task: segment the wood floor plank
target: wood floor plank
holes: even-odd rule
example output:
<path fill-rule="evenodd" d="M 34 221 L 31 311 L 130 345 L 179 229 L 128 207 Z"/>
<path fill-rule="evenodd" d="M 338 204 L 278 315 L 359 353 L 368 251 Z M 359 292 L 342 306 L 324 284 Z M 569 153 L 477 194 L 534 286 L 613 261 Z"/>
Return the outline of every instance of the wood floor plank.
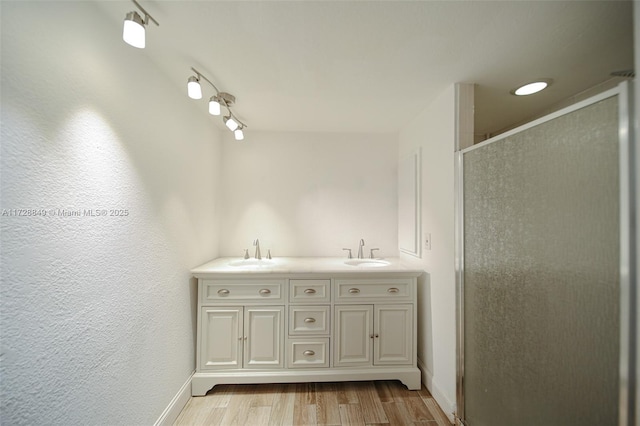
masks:
<path fill-rule="evenodd" d="M 427 421 L 431 421 L 435 420 L 435 416 L 431 412 L 422 399 L 417 394 L 416 396 L 404 398 L 403 401 L 412 421 L 414 422 Z"/>
<path fill-rule="evenodd" d="M 341 425 L 358 426 L 364 426 L 365 424 L 363 414 L 361 408 L 358 404 L 340 404 L 339 409 L 341 420 Z"/>
<path fill-rule="evenodd" d="M 409 425 L 413 423 L 407 410 L 403 402 L 384 402 L 386 403 L 381 403 L 389 421 L 389 425 Z"/>
<path fill-rule="evenodd" d="M 341 425 L 337 388 L 336 383 L 318 383 L 316 386 L 316 409 L 317 425 Z"/>
<path fill-rule="evenodd" d="M 356 389 L 356 382 L 342 382 L 338 388 L 338 398 L 339 404 L 354 404 L 359 403 L 359 401 Z"/>
<path fill-rule="evenodd" d="M 223 408 L 222 407 L 226 408 L 234 392 L 235 387 L 232 385 L 219 385 L 216 386 L 204 396 L 201 398 L 205 398 L 207 405 L 218 408 L 218 407 Z"/>
<path fill-rule="evenodd" d="M 268 426 L 271 412 L 271 406 L 254 406 L 249 409 L 246 419 L 245 425 L 258 426 Z"/>
<path fill-rule="evenodd" d="M 252 399 L 249 388 L 240 385 L 236 385 L 233 390 L 233 395 L 226 409 L 225 415 L 222 420 L 222 424 L 227 425 L 236 425 L 243 426 L 247 424 L 246 420 L 247 418 L 250 406 L 249 404 Z"/>
<path fill-rule="evenodd" d="M 277 392 L 274 396 L 273 404 L 269 421 L 269 424 L 274 426 L 285 425 L 294 425 L 294 416 L 295 394 L 296 386 L 293 384 L 285 384 L 278 388 Z"/>
<path fill-rule="evenodd" d="M 209 414 L 206 418 L 203 423 L 194 424 L 194 426 L 207 425 L 221 425 L 223 419 L 226 412 L 226 408 L 213 408 Z"/>
<path fill-rule="evenodd" d="M 303 404 L 305 405 L 316 404 L 315 393 L 315 389 L 316 383 L 298 383 L 294 386 L 296 386 L 296 404 Z"/>
<path fill-rule="evenodd" d="M 406 386 L 399 381 L 388 381 L 388 385 L 395 402 L 396 401 L 402 402 L 402 399 L 406 397 L 417 396 L 419 395 L 418 391 L 415 391 L 407 389 Z"/>
<path fill-rule="evenodd" d="M 358 392 L 359 403 L 362 411 L 365 423 L 388 423 L 387 417 L 376 392 L 373 382 L 361 382 L 356 384 L 356 388 Z"/>
<path fill-rule="evenodd" d="M 432 398 L 428 400 L 424 400 L 425 404 L 430 411 L 434 416 L 437 426 L 451 426 L 451 423 L 437 403 L 436 404 L 435 399 Z"/>
<path fill-rule="evenodd" d="M 205 397 L 192 397 L 187 404 L 176 421 L 175 425 L 194 425 L 203 424 L 209 415 L 212 408 L 207 405 Z"/>
<path fill-rule="evenodd" d="M 269 406 L 269 407 L 273 405 L 274 397 L 278 389 L 277 384 L 266 384 L 264 385 L 257 385 L 250 391 L 252 396 L 250 404 L 251 407 L 256 407 Z"/>
<path fill-rule="evenodd" d="M 313 426 L 317 425 L 316 409 L 316 405 L 312 404 L 302 405 L 296 404 L 294 407 L 294 425 L 299 426 Z"/>
<path fill-rule="evenodd" d="M 373 383 L 378 394 L 378 397 L 381 402 L 393 402 L 393 396 L 389 387 L 388 381 L 377 381 Z"/>
<path fill-rule="evenodd" d="M 433 397 L 429 391 L 423 386 L 419 393 L 419 394 L 425 405 L 433 416 L 435 421 L 437 422 L 438 426 L 450 426 L 451 423 L 446 415 L 442 410 Z"/>

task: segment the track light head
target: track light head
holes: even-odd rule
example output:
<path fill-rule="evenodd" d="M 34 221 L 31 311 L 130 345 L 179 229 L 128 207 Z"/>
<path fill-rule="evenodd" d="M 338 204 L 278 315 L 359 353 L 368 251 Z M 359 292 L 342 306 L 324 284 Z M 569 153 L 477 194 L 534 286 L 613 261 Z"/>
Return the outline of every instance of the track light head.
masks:
<path fill-rule="evenodd" d="M 188 85 L 187 83 L 188 92 L 188 96 L 193 99 L 201 99 L 202 97 L 202 90 L 198 78 L 194 76 L 190 76 L 188 79 Z"/>
<path fill-rule="evenodd" d="M 158 27 L 160 25 L 155 19 L 144 10 L 136 0 L 132 0 L 133 2 L 144 15 L 144 20 L 138 12 L 136 11 L 129 12 L 125 17 L 123 29 L 123 40 L 130 45 L 137 48 L 145 48 L 146 43 L 145 40 L 145 27 L 151 19 Z"/>
<path fill-rule="evenodd" d="M 211 115 L 218 116 L 221 114 L 221 108 L 220 101 L 219 97 L 216 95 L 210 98 L 209 103 L 209 112 Z"/>
<path fill-rule="evenodd" d="M 229 115 L 224 117 L 223 120 L 225 124 L 231 131 L 235 131 L 239 126 L 239 125 L 234 119 L 234 118 Z"/>
<path fill-rule="evenodd" d="M 234 135 L 235 139 L 236 140 L 240 141 L 244 139 L 243 128 L 241 127 L 234 131 Z"/>
<path fill-rule="evenodd" d="M 127 13 L 124 21 L 123 34 L 123 40 L 130 45 L 137 48 L 145 48 L 145 28 L 143 18 L 135 11 Z"/>

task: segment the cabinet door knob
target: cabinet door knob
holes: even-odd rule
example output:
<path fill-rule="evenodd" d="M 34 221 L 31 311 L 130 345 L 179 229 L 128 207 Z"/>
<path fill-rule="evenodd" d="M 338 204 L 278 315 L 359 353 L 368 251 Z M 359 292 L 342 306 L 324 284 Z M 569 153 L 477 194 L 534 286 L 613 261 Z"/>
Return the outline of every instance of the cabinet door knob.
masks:
<path fill-rule="evenodd" d="M 371 333 L 370 338 L 373 339 L 374 337 L 373 333 L 372 335 Z"/>
<path fill-rule="evenodd" d="M 314 289 L 308 288 L 310 289 L 305 289 L 304 292 L 306 294 L 315 294 L 316 292 L 316 290 Z"/>
<path fill-rule="evenodd" d="M 398 293 L 399 291 L 399 289 L 397 288 L 389 288 L 387 291 L 390 293 Z"/>
<path fill-rule="evenodd" d="M 304 321 L 306 323 L 315 323 L 317 319 L 309 317 L 311 318 L 305 318 Z"/>
<path fill-rule="evenodd" d="M 262 295 L 266 295 L 271 294 L 271 291 L 268 289 L 262 289 L 258 292 Z"/>
<path fill-rule="evenodd" d="M 315 352 L 311 350 L 305 350 L 303 353 L 303 355 L 307 356 L 311 356 L 315 355 Z"/>
<path fill-rule="evenodd" d="M 240 337 L 239 335 L 238 340 L 242 340 L 243 339 L 241 335 Z"/>
<path fill-rule="evenodd" d="M 220 295 L 227 295 L 231 292 L 227 289 L 221 289 L 216 292 Z"/>
<path fill-rule="evenodd" d="M 244 336 L 244 337 L 245 342 L 248 338 L 247 336 Z"/>
<path fill-rule="evenodd" d="M 352 294 L 356 294 L 360 293 L 360 290 L 357 288 L 351 288 L 347 291 Z"/>
<path fill-rule="evenodd" d="M 375 338 L 379 338 L 379 335 L 377 334 L 375 334 Z"/>

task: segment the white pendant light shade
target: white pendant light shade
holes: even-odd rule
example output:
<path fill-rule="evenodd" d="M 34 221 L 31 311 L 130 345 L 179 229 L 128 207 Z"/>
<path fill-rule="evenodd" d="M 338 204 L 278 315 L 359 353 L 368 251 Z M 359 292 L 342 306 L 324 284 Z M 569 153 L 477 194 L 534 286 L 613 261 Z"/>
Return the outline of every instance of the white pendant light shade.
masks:
<path fill-rule="evenodd" d="M 130 45 L 137 48 L 145 48 L 145 29 L 143 21 L 140 15 L 137 12 L 133 11 L 127 14 L 124 21 L 123 34 L 123 40 Z"/>
<path fill-rule="evenodd" d="M 232 117 L 228 116 L 226 117 L 225 118 L 225 124 L 231 131 L 235 131 L 239 126 L 238 124 Z"/>
<path fill-rule="evenodd" d="M 243 129 L 239 128 L 235 130 L 234 133 L 235 140 L 237 140 L 239 141 L 244 139 Z"/>
<path fill-rule="evenodd" d="M 209 112 L 211 115 L 218 116 L 221 114 L 221 107 L 219 102 L 217 96 L 212 96 L 209 101 Z"/>
<path fill-rule="evenodd" d="M 188 78 L 188 96 L 193 99 L 201 99 L 202 97 L 202 90 L 199 82 L 197 78 L 193 76 L 192 76 Z"/>

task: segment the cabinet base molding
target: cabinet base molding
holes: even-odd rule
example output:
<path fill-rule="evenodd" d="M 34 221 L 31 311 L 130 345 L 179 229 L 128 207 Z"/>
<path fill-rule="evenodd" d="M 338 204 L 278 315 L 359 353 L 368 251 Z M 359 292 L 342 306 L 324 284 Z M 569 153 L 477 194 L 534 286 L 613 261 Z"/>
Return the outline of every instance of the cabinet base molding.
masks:
<path fill-rule="evenodd" d="M 321 382 L 346 381 L 395 380 L 400 380 L 410 390 L 419 390 L 421 386 L 421 371 L 415 367 L 400 367 L 386 368 L 376 367 L 371 368 L 340 370 L 333 369 L 297 371 L 282 370 L 260 371 L 251 371 L 243 370 L 222 372 L 218 371 L 209 373 L 199 372 L 195 373 L 192 379 L 192 396 L 202 396 L 215 386 L 221 384 L 247 384 L 280 383 Z"/>

